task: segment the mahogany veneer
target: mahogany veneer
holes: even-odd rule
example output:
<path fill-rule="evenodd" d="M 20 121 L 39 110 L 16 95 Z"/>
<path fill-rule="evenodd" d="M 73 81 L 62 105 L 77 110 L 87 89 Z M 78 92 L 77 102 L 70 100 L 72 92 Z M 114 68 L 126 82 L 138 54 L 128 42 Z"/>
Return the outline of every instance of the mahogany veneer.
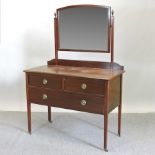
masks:
<path fill-rule="evenodd" d="M 79 63 L 79 61 L 71 62 L 66 60 L 61 60 L 57 62 L 61 65 L 54 65 L 54 64 L 46 66 L 42 66 L 34 68 L 27 70 L 25 70 L 26 74 L 27 83 L 26 88 L 27 86 L 28 115 L 28 129 L 31 134 L 31 119 L 30 110 L 31 103 L 39 104 L 48 106 L 48 118 L 51 122 L 51 111 L 50 107 L 56 107 L 75 110 L 99 114 L 104 114 L 105 126 L 107 126 L 108 113 L 117 107 L 119 107 L 118 133 L 120 136 L 121 102 L 122 79 L 122 75 L 124 72 L 123 67 L 117 64 L 113 63 L 99 63 L 101 62 L 96 63 L 90 61 L 86 62 Z M 64 61 L 68 63 L 72 63 L 75 65 L 70 64 L 70 66 L 62 66 Z M 104 138 L 107 136 L 107 130 L 108 129 L 104 128 L 105 134 Z M 86 66 L 90 66 L 94 63 L 94 68 L 90 67 L 83 67 Z M 75 66 L 77 62 L 77 67 Z M 105 138 L 105 142 L 107 141 Z"/>
<path fill-rule="evenodd" d="M 48 119 L 51 123 L 51 107 L 58 107 L 63 108 L 104 115 L 104 150 L 107 151 L 108 127 L 108 114 L 114 109 L 118 106 L 118 134 L 120 137 L 121 131 L 121 119 L 122 97 L 122 76 L 124 72 L 124 67 L 114 62 L 114 53 L 113 49 L 114 41 L 114 19 L 113 12 L 110 7 L 94 5 L 76 5 L 72 6 L 69 6 L 57 9 L 54 20 L 55 52 L 55 59 L 48 61 L 46 66 L 35 67 L 31 69 L 25 70 L 26 76 L 26 84 L 27 102 L 28 130 L 31 134 L 31 103 L 38 104 L 48 106 Z M 68 60 L 58 59 L 58 51 L 66 50 L 71 52 L 71 49 L 60 49 L 60 41 L 59 22 L 58 18 L 59 12 L 65 9 L 76 8 L 81 8 L 79 7 L 100 8 L 105 8 L 109 10 L 108 19 L 108 51 L 89 50 L 85 50 L 77 49 L 74 51 L 83 52 L 103 52 L 111 54 L 111 62 L 84 61 L 74 60 Z"/>

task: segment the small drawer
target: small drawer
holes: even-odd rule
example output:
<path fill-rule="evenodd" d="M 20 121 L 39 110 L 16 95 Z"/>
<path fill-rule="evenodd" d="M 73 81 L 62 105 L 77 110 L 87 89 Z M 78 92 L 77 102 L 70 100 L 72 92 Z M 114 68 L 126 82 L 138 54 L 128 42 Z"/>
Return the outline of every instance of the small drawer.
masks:
<path fill-rule="evenodd" d="M 62 89 L 62 80 L 61 76 L 56 75 L 40 74 L 35 73 L 37 74 L 32 73 L 34 74 L 29 74 L 28 78 L 28 82 L 30 86 L 42 87 L 52 89 Z"/>
<path fill-rule="evenodd" d="M 64 89 L 65 91 L 74 92 L 86 93 L 97 94 L 103 95 L 104 93 L 104 80 L 89 79 L 85 78 L 77 78 L 69 77 L 65 77 L 64 84 Z"/>
<path fill-rule="evenodd" d="M 54 102 L 53 105 L 54 106 L 63 108 L 68 109 L 76 110 L 81 111 L 94 113 L 103 114 L 104 104 L 104 98 L 99 96 L 91 95 L 86 95 L 73 93 L 63 92 L 62 92 L 58 95 L 62 98 L 57 102 Z"/>

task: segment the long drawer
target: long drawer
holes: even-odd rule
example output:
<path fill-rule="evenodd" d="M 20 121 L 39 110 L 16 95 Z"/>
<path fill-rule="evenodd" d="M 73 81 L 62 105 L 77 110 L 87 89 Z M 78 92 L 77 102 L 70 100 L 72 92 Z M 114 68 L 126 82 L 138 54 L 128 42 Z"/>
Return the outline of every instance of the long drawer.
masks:
<path fill-rule="evenodd" d="M 45 105 L 51 105 L 51 106 L 63 108 L 75 110 L 101 114 L 103 113 L 104 102 L 104 98 L 99 96 L 93 95 L 86 95 L 75 93 L 71 93 L 60 91 L 56 91 L 48 89 L 38 88 L 33 87 L 29 87 L 28 92 L 29 90 L 29 100 L 30 102 Z"/>

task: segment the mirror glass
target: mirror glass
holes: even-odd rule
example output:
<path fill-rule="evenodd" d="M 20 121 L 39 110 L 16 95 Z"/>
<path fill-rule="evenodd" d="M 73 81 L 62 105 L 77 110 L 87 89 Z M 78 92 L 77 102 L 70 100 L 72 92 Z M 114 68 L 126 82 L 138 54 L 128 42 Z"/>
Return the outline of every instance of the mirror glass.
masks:
<path fill-rule="evenodd" d="M 80 51 L 88 50 L 92 51 L 109 52 L 108 41 L 108 34 L 109 34 L 108 30 L 109 24 L 110 10 L 109 8 L 95 7 L 73 7 L 75 8 L 70 8 L 59 10 L 58 11 L 58 19 L 59 39 L 59 50 L 74 50 Z"/>

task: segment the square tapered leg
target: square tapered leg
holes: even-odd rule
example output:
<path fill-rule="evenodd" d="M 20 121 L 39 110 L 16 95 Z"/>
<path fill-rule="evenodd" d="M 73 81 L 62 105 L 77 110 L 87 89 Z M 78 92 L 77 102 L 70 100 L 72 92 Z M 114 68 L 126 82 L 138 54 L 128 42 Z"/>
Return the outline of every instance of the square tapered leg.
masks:
<path fill-rule="evenodd" d="M 29 102 L 27 102 L 27 113 L 28 127 L 28 131 L 31 135 L 31 103 Z"/>
<path fill-rule="evenodd" d="M 51 124 L 52 121 L 51 120 L 51 106 L 48 106 L 48 120 Z"/>

